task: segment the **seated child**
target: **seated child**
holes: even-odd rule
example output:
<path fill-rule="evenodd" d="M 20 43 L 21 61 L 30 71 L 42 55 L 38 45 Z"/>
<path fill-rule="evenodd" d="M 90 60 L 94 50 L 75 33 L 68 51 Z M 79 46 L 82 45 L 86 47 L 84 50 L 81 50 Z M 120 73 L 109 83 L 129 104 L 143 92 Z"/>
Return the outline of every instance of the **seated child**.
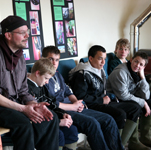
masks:
<path fill-rule="evenodd" d="M 49 79 L 55 74 L 55 70 L 49 59 L 44 59 L 44 58 L 35 62 L 34 66 L 32 67 L 31 74 L 29 74 L 27 82 L 28 83 L 29 93 L 39 102 L 47 102 L 51 105 L 47 106 L 47 107 L 55 112 L 58 116 L 60 120 L 59 127 L 60 125 L 59 136 L 59 150 L 64 146 L 66 147 L 66 150 L 69 149 L 76 150 L 77 143 L 78 137 L 77 138 L 78 134 L 77 128 L 73 125 L 72 124 L 73 122 L 71 116 L 68 114 L 63 110 L 59 108 L 58 109 L 58 104 L 55 99 L 56 98 L 51 97 L 49 93 L 44 85 L 49 82 Z"/>
<path fill-rule="evenodd" d="M 122 102 L 129 103 L 133 101 L 134 102 L 138 104 L 139 104 L 142 109 L 143 113 L 141 116 L 140 121 L 140 140 L 139 142 L 138 136 L 137 129 L 133 134 L 129 142 L 129 148 L 132 150 L 136 150 L 134 149 L 141 150 L 150 150 L 151 144 L 151 116 L 150 117 L 151 110 L 151 106 L 150 93 L 150 89 L 148 84 L 145 78 L 144 70 L 148 62 L 148 57 L 146 53 L 137 51 L 131 60 L 126 63 L 121 64 L 116 67 L 109 76 L 108 78 L 107 87 L 107 91 L 115 94 L 121 103 Z"/>
<path fill-rule="evenodd" d="M 109 60 L 108 67 L 108 74 L 112 74 L 111 73 L 114 69 L 116 67 L 120 64 L 128 62 L 127 61 L 126 59 L 129 53 L 130 49 L 130 44 L 128 40 L 129 39 L 122 38 L 118 40 L 116 44 L 115 51 L 114 50 L 115 55 L 114 60 L 113 58 L 110 62 Z M 137 125 L 130 139 L 129 138 L 129 143 L 128 148 L 132 150 L 136 150 L 134 149 L 141 150 L 145 150 L 143 149 L 149 150 L 150 148 L 145 146 L 145 145 L 142 144 L 139 140 L 138 133 L 139 135 L 138 131 L 139 119 L 137 121 Z"/>
<path fill-rule="evenodd" d="M 110 74 L 113 70 L 114 68 L 120 64 L 127 62 L 127 61 L 126 59 L 129 53 L 130 48 L 130 44 L 128 40 L 129 39 L 120 38 L 122 39 L 120 39 L 117 41 L 114 53 L 115 53 L 115 57 L 110 61 L 109 60 L 108 67 L 108 74 Z"/>

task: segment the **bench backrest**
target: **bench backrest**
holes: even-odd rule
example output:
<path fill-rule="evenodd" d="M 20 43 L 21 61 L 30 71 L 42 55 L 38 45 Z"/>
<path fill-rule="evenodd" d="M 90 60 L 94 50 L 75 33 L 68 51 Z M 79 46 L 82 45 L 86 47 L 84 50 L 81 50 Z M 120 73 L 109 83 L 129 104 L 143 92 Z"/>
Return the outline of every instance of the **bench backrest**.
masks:
<path fill-rule="evenodd" d="M 70 59 L 66 60 L 61 60 L 59 61 L 59 65 L 57 71 L 59 71 L 63 77 L 65 81 L 66 84 L 68 84 L 68 75 L 69 71 L 75 67 L 76 65 L 75 61 L 73 59 Z"/>
<path fill-rule="evenodd" d="M 75 67 L 76 65 L 75 61 L 73 59 L 69 59 L 67 60 L 61 60 L 59 61 L 59 65 L 57 71 L 59 71 L 63 77 L 66 83 L 68 84 L 68 75 L 69 71 Z M 28 74 L 29 73 L 31 72 L 31 67 L 32 69 L 33 64 L 27 64 L 26 66 Z"/>

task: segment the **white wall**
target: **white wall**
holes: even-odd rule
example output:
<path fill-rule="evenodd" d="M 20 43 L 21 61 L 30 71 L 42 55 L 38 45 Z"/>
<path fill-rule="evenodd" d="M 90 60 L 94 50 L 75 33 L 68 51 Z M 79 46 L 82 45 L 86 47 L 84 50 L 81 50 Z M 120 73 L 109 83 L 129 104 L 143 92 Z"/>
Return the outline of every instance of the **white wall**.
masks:
<path fill-rule="evenodd" d="M 90 46 L 94 44 L 99 44 L 105 47 L 108 53 L 114 51 L 115 44 L 118 39 L 122 37 L 130 39 L 130 24 L 151 4 L 151 0 L 95 0 L 74 0 L 74 4 L 76 24 L 77 39 L 78 47 L 78 53 L 79 53 L 78 57 L 74 57 L 73 59 L 78 60 L 82 57 L 87 57 L 87 52 Z M 52 18 L 50 0 L 41 0 L 42 22 L 43 22 L 44 44 L 45 46 L 54 44 L 53 28 L 52 23 Z M 12 0 L 0 0 L 0 20 L 4 19 L 8 15 L 13 14 L 12 4 Z M 150 28 L 150 24 L 147 28 L 147 32 Z M 146 36 L 146 32 L 145 34 L 144 36 Z"/>
<path fill-rule="evenodd" d="M 140 30 L 139 33 L 140 33 L 139 36 L 139 40 L 140 38 L 139 43 L 139 49 L 151 49 L 151 16 L 150 18 L 147 22 L 146 20 L 146 23 L 143 24 L 141 28 L 140 26 Z"/>

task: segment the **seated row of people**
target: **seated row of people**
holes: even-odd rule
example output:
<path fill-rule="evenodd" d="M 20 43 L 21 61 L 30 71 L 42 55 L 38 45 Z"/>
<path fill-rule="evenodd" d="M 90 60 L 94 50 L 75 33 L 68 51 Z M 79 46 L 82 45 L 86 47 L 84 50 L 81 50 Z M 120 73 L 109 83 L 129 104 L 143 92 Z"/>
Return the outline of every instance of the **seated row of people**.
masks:
<path fill-rule="evenodd" d="M 91 47 L 88 53 L 89 62 L 85 64 L 80 64 L 70 72 L 70 81 L 73 92 L 65 83 L 60 73 L 56 71 L 59 65 L 60 53 L 57 47 L 53 46 L 45 47 L 42 52 L 43 59 L 38 60 L 34 65 L 27 81 L 26 66 L 24 58 L 21 49 L 26 47 L 26 45 L 29 35 L 27 22 L 21 18 L 16 16 L 9 16 L 1 22 L 2 31 L 0 47 L 0 76 L 1 80 L 0 85 L 0 126 L 10 128 L 11 137 L 14 144 L 14 150 L 26 149 L 31 150 L 35 148 L 38 150 L 47 149 L 52 149 L 56 150 L 61 149 L 75 150 L 78 137 L 78 132 L 86 134 L 90 146 L 92 150 L 123 150 L 126 143 L 131 136 L 136 127 L 138 118 L 141 114 L 141 120 L 146 121 L 143 127 L 144 131 L 141 135 L 142 141 L 150 143 L 149 134 L 150 127 L 149 123 L 150 119 L 150 104 L 148 98 L 149 94 L 147 83 L 144 77 L 143 71 L 147 62 L 145 57 L 139 54 L 133 57 L 131 62 L 126 64 L 127 68 L 131 68 L 132 71 L 127 70 L 131 83 L 127 82 L 128 91 L 131 95 L 129 99 L 119 98 L 126 90 L 126 89 L 120 93 L 120 82 L 118 88 L 119 89 L 113 87 L 111 91 L 109 90 L 109 81 L 107 85 L 107 91 L 115 93 L 116 97 L 110 98 L 110 93 L 106 92 L 106 82 L 103 68 L 106 56 L 106 51 L 102 46 L 96 45 Z M 119 83 L 123 76 L 117 75 L 117 80 Z M 144 107 L 146 112 L 144 118 L 142 107 Z M 134 93 L 139 90 L 139 95 Z M 118 131 L 120 128 L 121 138 Z M 112 76 L 108 79 L 112 81 Z M 119 91 L 117 96 L 116 89 Z M 138 100 L 134 99 L 138 96 Z M 132 84 L 131 88 L 128 87 Z"/>
<path fill-rule="evenodd" d="M 85 108 L 84 107 L 83 100 L 78 100 L 69 87 L 65 84 L 61 75 L 56 70 L 59 63 L 60 53 L 50 52 L 46 53 L 45 57 L 49 58 L 54 65 L 48 64 L 53 67 L 52 72 L 41 72 L 40 68 L 34 70 L 34 67 L 31 74 L 29 77 L 28 82 L 30 89 L 28 89 L 27 80 L 26 63 L 23 54 L 22 49 L 26 47 L 29 35 L 28 25 L 25 20 L 17 16 L 9 16 L 1 22 L 2 34 L 0 37 L 0 104 L 0 126 L 7 128 L 10 128 L 10 133 L 14 146 L 14 150 L 35 150 L 33 149 L 40 150 L 46 149 L 51 150 L 58 150 L 59 148 L 59 138 L 64 136 L 65 142 L 60 146 L 64 146 L 68 149 L 77 149 L 71 146 L 77 139 L 77 131 L 86 134 L 90 146 L 92 150 L 124 150 L 116 123 L 110 115 L 97 111 Z M 38 88 L 49 82 L 46 88 Z M 35 65 L 36 66 L 39 62 L 45 60 L 39 59 Z M 55 74 L 50 80 L 49 78 L 55 73 Z M 59 137 L 59 132 L 63 135 Z M 46 95 L 46 93 L 50 94 L 52 96 Z M 60 128 L 63 125 L 65 129 Z M 71 102 L 69 104 L 65 101 Z M 41 93 L 37 93 L 38 90 Z M 54 98 L 56 98 L 56 103 L 54 99 Z M 69 138 L 71 134 L 72 138 Z"/>
<path fill-rule="evenodd" d="M 114 59 L 110 62 L 109 66 L 112 66 L 110 71 L 114 70 L 109 76 L 106 85 L 106 80 L 104 72 L 103 67 L 105 63 L 106 53 L 105 49 L 101 46 L 97 45 L 91 47 L 88 53 L 89 62 L 84 64 L 80 62 L 75 68 L 70 71 L 69 75 L 71 88 L 78 99 L 83 99 L 89 108 L 109 114 L 114 118 L 119 128 L 122 123 L 118 121 L 123 118 L 118 113 L 120 110 L 124 117 L 125 112 L 125 118 L 123 117 L 126 121 L 121 132 L 122 144 L 125 146 L 129 139 L 129 149 L 147 150 L 151 149 L 150 139 L 151 133 L 149 132 L 151 128 L 150 106 L 151 106 L 149 86 L 145 78 L 144 69 L 147 64 L 148 60 L 148 56 L 143 52 L 137 52 L 130 61 L 127 61 L 126 58 L 129 52 L 129 43 L 127 39 L 120 39 L 117 43 L 115 53 L 116 55 Z M 140 116 L 141 118 L 141 142 L 139 141 L 138 136 L 138 126 L 137 121 Z M 115 98 L 109 97 L 111 92 L 117 96 Z"/>
<path fill-rule="evenodd" d="M 105 79 L 106 79 L 102 69 L 105 62 L 105 57 L 103 57 L 102 53 L 106 54 L 105 53 L 105 49 L 103 47 L 99 46 L 92 46 L 89 51 L 88 56 L 90 61 L 86 64 L 80 64 L 75 67 L 70 73 L 70 84 L 74 92 L 78 99 L 83 99 L 86 104 L 87 104 L 88 108 L 107 113 L 109 114 L 115 119 L 119 129 L 124 129 L 121 132 L 122 144 L 125 145 L 129 139 L 129 138 L 133 139 L 133 133 L 135 133 L 135 129 L 137 125 L 137 120 L 140 115 L 141 115 L 142 111 L 142 107 L 140 107 L 140 105 L 136 103 L 131 100 L 126 101 L 126 102 L 120 99 L 115 98 L 111 99 L 106 95 L 111 95 L 105 92 Z M 48 90 L 51 94 L 52 95 L 58 99 L 65 99 L 62 95 L 61 93 L 61 98 L 59 92 L 61 88 L 60 87 L 61 80 L 60 82 L 59 78 L 62 78 L 59 73 L 55 73 L 59 75 L 57 75 L 53 77 L 48 81 L 50 82 L 51 80 L 51 84 L 46 85 L 46 86 Z M 43 57 L 48 57 L 46 58 L 52 59 L 51 60 L 55 67 L 57 69 L 60 56 L 60 54 L 58 58 L 59 50 L 55 47 L 52 46 L 44 48 L 43 53 Z M 149 148 L 139 142 L 131 144 L 131 149 L 139 143 L 139 149 L 145 149 L 143 148 L 149 149 L 151 148 Z M 101 104 L 103 98 L 107 96 L 108 99 L 109 98 L 108 105 Z M 126 122 L 124 126 L 122 122 L 125 118 Z M 147 92 L 146 95 L 145 99 L 149 98 Z M 85 97 L 79 97 L 82 95 L 86 95 L 86 99 Z M 144 129 L 143 125 L 148 126 L 150 125 L 148 124 L 144 124 L 142 125 Z M 150 114 L 149 110 L 146 116 L 150 115 Z M 139 56 L 146 60 L 147 57 L 143 58 L 145 57 Z M 71 102 L 66 100 L 66 104 L 67 103 Z M 93 103 L 97 103 L 94 106 L 93 108 Z M 63 79 L 61 79 L 63 84 L 64 83 Z M 81 73 L 83 78 L 81 80 Z M 103 86 L 100 86 L 102 82 Z M 136 54 L 133 59 L 137 56 Z M 144 138 L 147 135 L 145 134 Z M 52 89 L 52 85 L 54 85 L 53 87 Z M 100 97 L 97 95 L 101 95 Z M 124 116 L 122 119 L 122 115 Z M 55 88 L 58 87 L 58 89 Z M 95 93 L 92 92 L 95 91 Z M 98 59 L 98 64 L 97 62 Z M 146 65 L 145 63 L 144 66 Z M 96 88 L 99 87 L 98 89 Z M 88 98 L 91 97 L 90 99 Z M 96 102 L 95 100 L 96 97 Z M 123 112 L 124 109 L 124 114 Z M 120 114 L 121 116 L 118 115 Z M 133 141 L 135 140 L 130 140 Z"/>
<path fill-rule="evenodd" d="M 59 107 L 67 111 L 71 116 L 73 120 L 73 123 L 77 128 L 80 133 L 82 133 L 86 134 L 87 138 L 87 139 L 92 150 L 95 149 L 106 149 L 104 150 L 111 149 L 117 149 L 122 150 L 123 148 L 117 126 L 113 118 L 108 115 L 107 114 L 96 111 L 89 109 L 83 107 L 83 100 L 78 100 L 77 98 L 69 87 L 64 81 L 63 77 L 61 75 L 58 71 L 56 71 L 54 76 L 53 77 L 49 79 L 49 83 L 45 85 L 47 88 L 51 96 L 55 97 Z M 60 56 L 60 52 L 58 48 L 54 46 L 48 46 L 43 49 L 42 53 L 42 57 L 45 58 L 50 59 L 52 63 L 54 66 L 55 70 L 57 70 L 59 63 Z"/>

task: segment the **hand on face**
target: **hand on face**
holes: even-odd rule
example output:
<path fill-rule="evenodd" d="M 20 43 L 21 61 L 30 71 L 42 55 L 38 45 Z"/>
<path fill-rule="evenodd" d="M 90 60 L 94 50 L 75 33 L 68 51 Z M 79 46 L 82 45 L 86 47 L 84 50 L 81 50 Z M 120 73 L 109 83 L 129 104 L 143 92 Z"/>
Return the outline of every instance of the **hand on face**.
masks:
<path fill-rule="evenodd" d="M 139 74 L 141 79 L 144 79 L 145 77 L 144 69 L 142 69 L 138 72 Z"/>

